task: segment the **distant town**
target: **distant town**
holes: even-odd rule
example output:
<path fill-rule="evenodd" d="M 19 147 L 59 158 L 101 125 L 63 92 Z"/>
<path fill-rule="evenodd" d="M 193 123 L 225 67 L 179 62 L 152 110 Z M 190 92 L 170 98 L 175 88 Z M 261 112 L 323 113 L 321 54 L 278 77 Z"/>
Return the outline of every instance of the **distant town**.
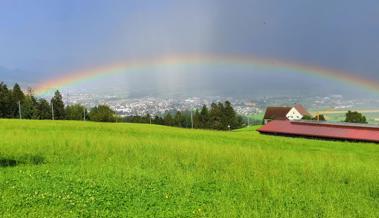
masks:
<path fill-rule="evenodd" d="M 77 104 L 81 104 L 88 108 L 101 104 L 108 105 L 121 116 L 142 115 L 150 114 L 151 115 L 158 115 L 173 111 L 182 111 L 198 109 L 204 105 L 209 105 L 213 102 L 228 100 L 232 103 L 238 114 L 246 116 L 263 113 L 268 106 L 275 105 L 289 106 L 297 103 L 301 103 L 311 111 L 326 110 L 341 110 L 379 108 L 379 99 L 350 99 L 338 94 L 326 96 L 313 96 L 303 97 L 297 96 L 287 97 L 270 97 L 252 98 L 240 97 L 242 98 L 217 96 L 199 97 L 178 96 L 174 97 L 157 97 L 151 96 L 132 98 L 117 95 L 95 94 L 76 92 L 68 94 L 63 92 L 64 101 L 68 105 Z"/>

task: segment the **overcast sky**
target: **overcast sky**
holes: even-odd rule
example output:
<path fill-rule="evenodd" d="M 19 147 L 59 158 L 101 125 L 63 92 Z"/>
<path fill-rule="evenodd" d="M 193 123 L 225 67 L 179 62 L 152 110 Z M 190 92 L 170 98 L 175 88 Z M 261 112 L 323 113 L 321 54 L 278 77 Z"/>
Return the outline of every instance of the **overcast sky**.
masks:
<path fill-rule="evenodd" d="M 39 81 L 69 72 L 105 65 L 130 58 L 141 58 L 174 53 L 217 53 L 248 54 L 334 68 L 351 72 L 379 81 L 379 1 L 375 0 L 358 1 L 354 0 L 291 0 L 287 1 L 277 0 L 190 0 L 156 0 L 152 1 L 112 0 L 34 0 L 30 1 L 8 0 L 0 0 L 0 66 L 7 69 L 20 69 L 12 72 L 16 76 L 33 72 L 33 78 Z"/>

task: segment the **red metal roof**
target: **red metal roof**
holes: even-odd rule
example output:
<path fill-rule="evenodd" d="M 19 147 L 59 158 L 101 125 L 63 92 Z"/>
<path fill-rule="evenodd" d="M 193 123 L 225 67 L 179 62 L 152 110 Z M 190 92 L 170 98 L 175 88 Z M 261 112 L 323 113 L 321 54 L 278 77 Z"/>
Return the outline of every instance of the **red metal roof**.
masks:
<path fill-rule="evenodd" d="M 312 137 L 333 139 L 350 140 L 360 141 L 379 142 L 379 126 L 361 125 L 354 124 L 314 122 L 304 121 L 300 121 L 274 120 L 257 130 L 262 133 L 297 136 Z"/>
<path fill-rule="evenodd" d="M 286 116 L 288 113 L 292 108 L 290 107 L 268 107 L 266 110 L 264 117 L 264 119 L 279 120 L 287 120 L 287 118 Z"/>
<path fill-rule="evenodd" d="M 302 106 L 304 105 L 299 104 L 295 104 L 294 108 L 295 106 L 295 108 L 301 115 L 306 116 L 304 115 L 311 116 L 311 114 Z"/>

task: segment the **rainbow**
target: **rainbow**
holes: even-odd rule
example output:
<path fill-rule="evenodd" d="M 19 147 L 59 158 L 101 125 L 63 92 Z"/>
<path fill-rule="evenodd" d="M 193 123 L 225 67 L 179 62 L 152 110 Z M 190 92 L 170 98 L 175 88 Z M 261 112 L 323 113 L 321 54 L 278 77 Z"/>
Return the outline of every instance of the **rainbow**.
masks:
<path fill-rule="evenodd" d="M 347 72 L 331 69 L 297 63 L 272 59 L 260 58 L 248 55 L 200 55 L 179 55 L 163 56 L 154 58 L 131 60 L 110 65 L 87 70 L 69 73 L 61 77 L 43 82 L 34 87 L 34 90 L 37 95 L 45 95 L 50 92 L 68 86 L 106 76 L 126 73 L 128 72 L 141 71 L 159 68 L 167 69 L 175 67 L 210 66 L 233 67 L 241 67 L 244 69 L 263 69 L 273 71 L 286 71 L 303 75 L 317 76 L 337 81 L 356 86 L 379 93 L 379 83 L 375 81 L 359 76 Z"/>

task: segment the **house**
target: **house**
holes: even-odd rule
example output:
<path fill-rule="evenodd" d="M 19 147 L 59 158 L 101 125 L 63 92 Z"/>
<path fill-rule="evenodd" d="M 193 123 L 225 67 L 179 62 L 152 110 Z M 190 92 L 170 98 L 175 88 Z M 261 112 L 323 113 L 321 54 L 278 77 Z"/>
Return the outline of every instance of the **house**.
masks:
<path fill-rule="evenodd" d="M 308 121 L 300 120 L 302 121 L 279 120 L 273 120 L 257 130 L 261 133 L 267 134 L 289 136 L 296 136 L 316 138 L 333 139 L 344 140 L 357 141 L 374 142 L 379 143 L 379 126 L 376 126 L 364 124 L 334 123 L 326 122 L 312 121 Z"/>
<path fill-rule="evenodd" d="M 271 121 L 274 120 L 287 120 L 287 115 L 292 108 L 290 107 L 268 107 L 266 110 L 263 120 L 264 122 L 264 124 L 266 124 Z"/>
<path fill-rule="evenodd" d="M 296 104 L 292 107 L 268 107 L 266 110 L 263 120 L 264 124 L 266 124 L 271 121 L 274 120 L 300 120 L 305 116 L 311 116 L 311 114 L 300 104 Z"/>

